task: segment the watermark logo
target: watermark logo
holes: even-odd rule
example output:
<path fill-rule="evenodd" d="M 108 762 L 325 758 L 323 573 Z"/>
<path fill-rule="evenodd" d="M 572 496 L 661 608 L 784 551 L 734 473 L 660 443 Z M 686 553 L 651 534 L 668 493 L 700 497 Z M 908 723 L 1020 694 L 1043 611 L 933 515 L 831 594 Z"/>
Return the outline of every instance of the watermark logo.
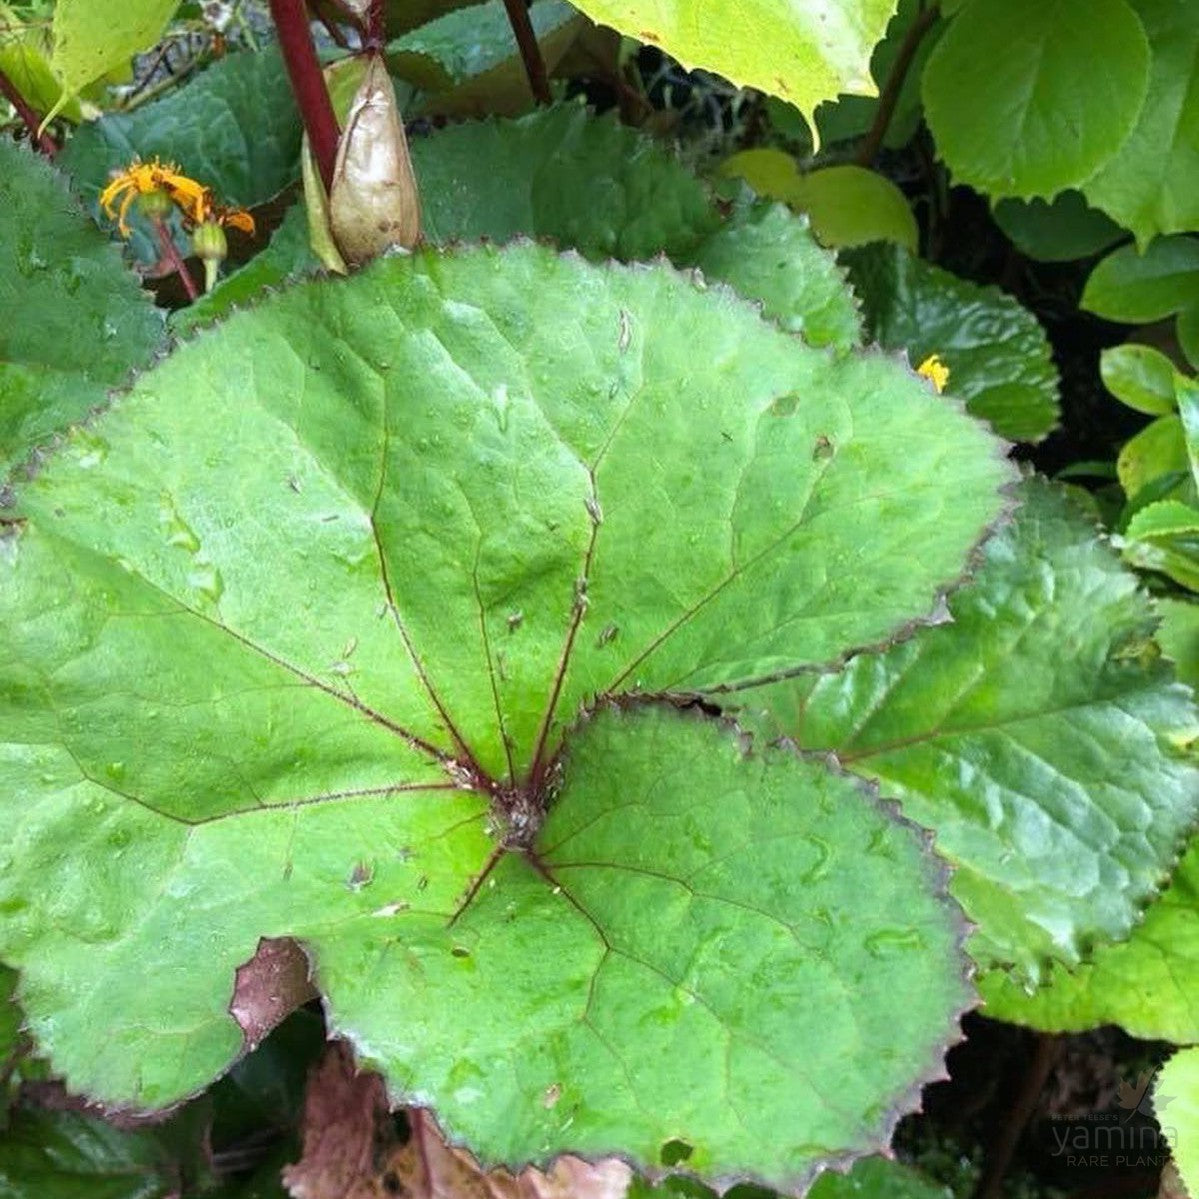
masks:
<path fill-rule="evenodd" d="M 1136 1077 L 1123 1080 L 1117 1085 L 1112 1111 L 1067 1118 L 1054 1116 L 1047 1121 L 1048 1143 L 1043 1146 L 1059 1169 L 1066 1173 L 1089 1171 L 1108 1176 L 1113 1173 L 1152 1174 L 1164 1169 L 1177 1134 L 1162 1117 L 1172 1097 L 1154 1092 L 1157 1068 L 1140 1072 Z"/>
<path fill-rule="evenodd" d="M 1160 1114 L 1173 1098 L 1159 1094 L 1154 1094 L 1152 1086 L 1161 1067 L 1141 1072 L 1134 1083 L 1122 1080 L 1118 1085 L 1116 1099 L 1118 1107 L 1126 1111 L 1124 1122 L 1128 1122 L 1134 1115 L 1139 1113 L 1149 1119 L 1160 1119 Z"/>

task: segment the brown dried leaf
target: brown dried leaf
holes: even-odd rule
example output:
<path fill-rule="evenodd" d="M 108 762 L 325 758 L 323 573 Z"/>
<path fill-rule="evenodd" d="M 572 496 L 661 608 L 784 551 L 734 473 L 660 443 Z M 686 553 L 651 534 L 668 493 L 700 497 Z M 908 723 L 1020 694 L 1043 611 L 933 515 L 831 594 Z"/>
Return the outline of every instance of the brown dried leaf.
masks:
<path fill-rule="evenodd" d="M 411 1136 L 403 1146 L 396 1145 L 384 1084 L 377 1074 L 356 1072 L 349 1048 L 340 1043 L 332 1045 L 310 1077 L 305 1102 L 302 1161 L 283 1170 L 283 1181 L 294 1199 L 385 1199 L 398 1195 L 410 1199 L 623 1199 L 632 1176 L 631 1168 L 617 1159 L 606 1159 L 593 1164 L 574 1157 L 559 1158 L 546 1173 L 530 1167 L 516 1176 L 505 1170 L 484 1171 L 467 1151 L 448 1145 L 429 1112 L 416 1108 L 407 1112 Z"/>
<path fill-rule="evenodd" d="M 229 1010 L 244 1032 L 246 1051 L 256 1048 L 275 1026 L 300 1005 L 315 997 L 316 992 L 311 982 L 308 959 L 297 943 L 289 938 L 265 939 L 260 940 L 255 956 L 237 970 L 234 993 Z"/>
<path fill-rule="evenodd" d="M 310 1075 L 305 1098 L 301 1162 L 284 1168 L 281 1179 L 294 1199 L 377 1199 L 398 1192 L 383 1190 L 381 1165 L 393 1148 L 394 1134 L 385 1088 L 379 1074 L 357 1072 L 350 1049 L 340 1043 L 333 1043 Z"/>
<path fill-rule="evenodd" d="M 413 1135 L 391 1164 L 393 1193 L 420 1199 L 623 1199 L 633 1173 L 625 1163 L 616 1159 L 603 1159 L 593 1164 L 574 1157 L 558 1158 L 546 1173 L 531 1167 L 514 1176 L 503 1168 L 485 1172 L 467 1151 L 448 1145 L 428 1112 L 413 1108 L 408 1115 Z"/>

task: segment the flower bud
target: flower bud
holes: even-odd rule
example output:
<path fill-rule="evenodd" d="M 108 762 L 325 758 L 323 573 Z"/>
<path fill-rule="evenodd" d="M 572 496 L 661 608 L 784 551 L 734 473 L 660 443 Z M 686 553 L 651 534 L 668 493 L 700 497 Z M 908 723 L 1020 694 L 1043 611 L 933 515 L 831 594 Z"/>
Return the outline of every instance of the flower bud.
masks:
<path fill-rule="evenodd" d="M 193 250 L 202 260 L 220 262 L 227 257 L 228 250 L 226 234 L 221 225 L 214 221 L 206 221 L 196 227 L 192 235 Z"/>
<path fill-rule="evenodd" d="M 220 263 L 226 258 L 228 250 L 226 235 L 222 225 L 215 221 L 205 221 L 196 227 L 192 235 L 192 245 L 195 253 L 203 262 L 205 270 L 205 291 L 211 292 L 216 283 L 219 272 Z"/>
<path fill-rule="evenodd" d="M 339 145 L 329 203 L 329 220 L 333 236 L 344 258 L 351 264 L 361 264 L 395 246 L 411 249 L 420 238 L 419 198 L 395 91 L 381 55 L 371 55 L 364 77 L 347 114 Z"/>

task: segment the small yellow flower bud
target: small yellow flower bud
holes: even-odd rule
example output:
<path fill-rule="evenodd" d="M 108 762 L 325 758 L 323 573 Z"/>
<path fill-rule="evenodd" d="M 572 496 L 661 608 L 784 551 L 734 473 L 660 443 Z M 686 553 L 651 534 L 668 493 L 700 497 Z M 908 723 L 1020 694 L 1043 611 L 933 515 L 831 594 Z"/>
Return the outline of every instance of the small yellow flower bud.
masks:
<path fill-rule="evenodd" d="M 943 393 L 949 380 L 950 374 L 949 368 L 943 363 L 938 355 L 934 354 L 927 357 L 917 368 L 917 374 L 929 380 L 938 393 Z"/>

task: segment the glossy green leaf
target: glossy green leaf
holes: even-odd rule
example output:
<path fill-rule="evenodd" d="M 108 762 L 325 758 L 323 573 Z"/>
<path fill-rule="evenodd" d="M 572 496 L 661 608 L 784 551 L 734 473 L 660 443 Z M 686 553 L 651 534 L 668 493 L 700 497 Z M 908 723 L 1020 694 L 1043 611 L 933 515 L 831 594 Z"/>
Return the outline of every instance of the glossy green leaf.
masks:
<path fill-rule="evenodd" d="M 722 0 L 582 0 L 575 6 L 601 24 L 658 47 L 690 68 L 697 67 L 718 73 L 738 85 L 753 87 L 792 102 L 808 119 L 817 105 L 842 93 L 872 95 L 877 90 L 870 74 L 871 51 L 884 35 L 898 0 L 748 0 L 739 7 L 733 20 Z"/>
<path fill-rule="evenodd" d="M 1199 303 L 1199 237 L 1169 237 L 1155 240 L 1142 255 L 1133 244 L 1124 246 L 1102 260 L 1089 277 L 1081 301 L 1082 307 L 1106 319 L 1137 324 L 1161 320 Z"/>
<path fill-rule="evenodd" d="M 727 289 L 710 289 L 667 268 L 601 268 L 531 244 L 382 259 L 349 279 L 302 285 L 228 321 L 169 357 L 16 495 L 25 520 L 3 543 L 0 801 L 12 832 L 12 866 L 0 874 L 0 957 L 22 969 L 22 1002 L 40 1043 L 74 1088 L 112 1100 L 160 1106 L 205 1084 L 238 1053 L 241 1037 L 228 1012 L 230 980 L 262 936 L 297 935 L 311 951 L 332 1023 L 387 1075 L 395 1098 L 436 1108 L 447 1131 L 493 1162 L 619 1149 L 649 1165 L 671 1139 L 689 1143 L 688 1170 L 794 1185 L 826 1162 L 877 1149 L 937 1064 L 964 1001 L 956 914 L 938 894 L 937 869 L 919 838 L 859 794 L 857 784 L 787 750 L 750 753 L 731 729 L 673 706 L 634 704 L 576 724 L 593 697 L 631 692 L 706 694 L 844 655 L 927 615 L 1002 502 L 997 489 L 1012 476 L 993 440 L 895 362 L 873 354 L 835 357 L 773 327 Z"/>
<path fill-rule="evenodd" d="M 58 164 L 73 177 L 80 193 L 91 202 L 108 181 L 109 173 L 137 157 L 146 160 L 156 157 L 178 164 L 184 173 L 214 189 L 221 202 L 250 207 L 267 201 L 299 177 L 300 121 L 278 49 L 270 48 L 260 53 L 241 52 L 227 56 L 166 96 L 127 113 L 109 114 L 81 128 L 60 154 Z M 135 231 L 134 251 L 142 261 L 154 261 L 158 255 L 157 244 L 140 215 L 130 214 Z"/>
<path fill-rule="evenodd" d="M 1199 689 L 1199 602 L 1162 597 L 1157 604 L 1161 620 L 1157 635 L 1157 639 L 1165 654 L 1174 661 L 1179 679 L 1194 689 Z"/>
<path fill-rule="evenodd" d="M 1189 461 L 1181 421 L 1177 414 L 1170 414 L 1153 421 L 1127 442 L 1117 458 L 1117 475 L 1126 496 L 1131 500 L 1136 500 L 1144 490 L 1166 475 L 1177 475 L 1177 488 L 1184 489 L 1188 486 Z M 1179 490 L 1178 497 L 1185 495 L 1185 490 Z"/>
<path fill-rule="evenodd" d="M 116 69 L 127 65 L 135 54 L 153 48 L 178 5 L 178 0 L 56 0 L 53 13 L 51 67 L 68 96 L 73 96 Z"/>
<path fill-rule="evenodd" d="M 1193 983 L 1199 975 L 1199 842 L 1193 842 L 1162 895 L 1150 906 L 1127 940 L 1098 946 L 1091 961 L 1071 970 L 1055 966 L 1042 986 L 1031 994 L 1000 971 L 984 974 L 979 983 L 987 1015 L 1048 1031 L 1077 1031 L 1116 1023 L 1135 1037 L 1187 1044 L 1199 1041 L 1199 997 Z"/>
<path fill-rule="evenodd" d="M 1081 186 L 1089 202 L 1132 231 L 1142 246 L 1157 235 L 1199 230 L 1199 26 L 1191 0 L 1130 0 L 1149 39 L 1151 59 L 1148 94 L 1133 131 L 1099 172 Z"/>
<path fill-rule="evenodd" d="M 1100 358 L 1100 374 L 1104 385 L 1111 394 L 1133 409 L 1154 416 L 1166 415 L 1174 412 L 1176 407 L 1175 388 L 1176 371 L 1172 362 L 1164 354 L 1150 346 L 1133 343 L 1126 344 L 1102 350 Z"/>
<path fill-rule="evenodd" d="M 107 392 L 148 360 L 163 338 L 163 321 L 133 275 L 126 270 L 116 249 L 79 210 L 61 179 L 41 157 L 0 138 L 0 479 L 33 449 L 104 401 Z"/>
<path fill-rule="evenodd" d="M 1194 591 L 1199 591 L 1199 508 L 1174 500 L 1164 500 L 1146 505 L 1131 517 L 1124 534 L 1124 555 L 1129 562 L 1141 569 L 1156 571 L 1167 575 L 1176 582 Z"/>
<path fill-rule="evenodd" d="M 485 73 L 518 56 L 512 29 L 502 0 L 487 0 L 487 2 L 456 10 L 389 43 L 386 49 L 389 66 L 394 74 L 418 87 L 432 91 L 446 90 Z M 538 0 L 530 9 L 530 22 L 539 39 L 576 16 L 573 8 L 561 0 Z"/>
<path fill-rule="evenodd" d="M 757 149 L 737 153 L 721 163 L 721 175 L 745 179 L 759 195 L 782 201 L 807 216 L 820 243 L 835 248 L 858 246 L 874 241 L 894 241 L 915 251 L 919 239 L 915 218 L 902 192 L 884 176 L 859 166 L 845 165 L 827 167 L 802 175 L 792 157 L 774 149 Z"/>
<path fill-rule="evenodd" d="M 1026 201 L 1005 198 L 994 206 L 993 214 L 997 224 L 1022 253 L 1037 261 L 1058 262 L 1088 257 L 1107 249 L 1125 237 L 1124 230 L 1102 213 L 1089 207 L 1080 192 L 1071 189 L 1059 193 L 1051 203 L 1039 198 Z"/>
<path fill-rule="evenodd" d="M 1145 101 L 1149 80 L 1150 50 L 1142 24 L 1126 0 L 969 0 L 954 18 L 929 59 L 922 78 L 925 114 L 939 151 L 956 180 L 997 197 L 1052 198 L 1060 191 L 1080 184 L 1111 158 L 1132 130 Z"/>
<path fill-rule="evenodd" d="M 1199 381 L 1176 373 L 1175 378 L 1175 394 L 1193 480 L 1199 490 Z"/>
<path fill-rule="evenodd" d="M 95 1117 L 71 1112 L 18 1112 L 0 1139 L 0 1193 L 7 1199 L 118 1199 L 170 1199 L 178 1194 L 178 1182 L 163 1144 L 152 1131 L 121 1131 Z"/>
<path fill-rule="evenodd" d="M 972 583 L 949 598 L 950 624 L 920 633 L 883 654 L 858 657 L 841 673 L 771 685 L 748 703 L 747 716 L 765 710 L 765 726 L 810 750 L 833 750 L 850 770 L 877 781 L 883 793 L 899 799 L 905 815 L 934 831 L 938 850 L 956 865 L 952 889 L 978 928 L 969 947 L 981 966 L 1010 966 L 1018 979 L 1035 981 L 1051 960 L 1075 965 L 1098 940 L 1124 938 L 1176 855 L 1199 806 L 1199 773 L 1181 757 L 1177 746 L 1199 728 L 1188 690 L 1173 683 L 1170 668 L 1145 652 L 1154 617 L 1133 576 L 1064 497 L 1042 482 L 1025 483 L 1015 523 L 988 544 L 983 566 Z"/>
<path fill-rule="evenodd" d="M 868 336 L 886 348 L 907 350 L 910 361 L 917 364 L 935 353 L 950 370 L 948 392 L 964 399 L 971 413 L 989 421 L 999 434 L 1013 440 L 1038 441 L 1055 427 L 1058 417 L 1058 380 L 1047 338 L 1033 314 L 997 288 L 979 286 L 939 269 L 896 246 L 873 246 L 843 255 L 854 289 L 862 303 Z"/>
<path fill-rule="evenodd" d="M 1156 1117 L 1163 1129 L 1169 1128 L 1170 1156 L 1189 1195 L 1199 1191 L 1199 1048 L 1179 1049 L 1159 1070 L 1154 1086 L 1153 1101 Z"/>
<path fill-rule="evenodd" d="M 426 114 L 514 114 L 533 106 L 534 101 L 503 0 L 491 0 L 449 13 L 387 44 L 388 67 L 395 75 L 425 92 L 413 109 Z M 585 25 L 575 8 L 561 0 L 539 0 L 530 7 L 529 16 L 547 71 L 552 73 L 560 60 Z"/>

